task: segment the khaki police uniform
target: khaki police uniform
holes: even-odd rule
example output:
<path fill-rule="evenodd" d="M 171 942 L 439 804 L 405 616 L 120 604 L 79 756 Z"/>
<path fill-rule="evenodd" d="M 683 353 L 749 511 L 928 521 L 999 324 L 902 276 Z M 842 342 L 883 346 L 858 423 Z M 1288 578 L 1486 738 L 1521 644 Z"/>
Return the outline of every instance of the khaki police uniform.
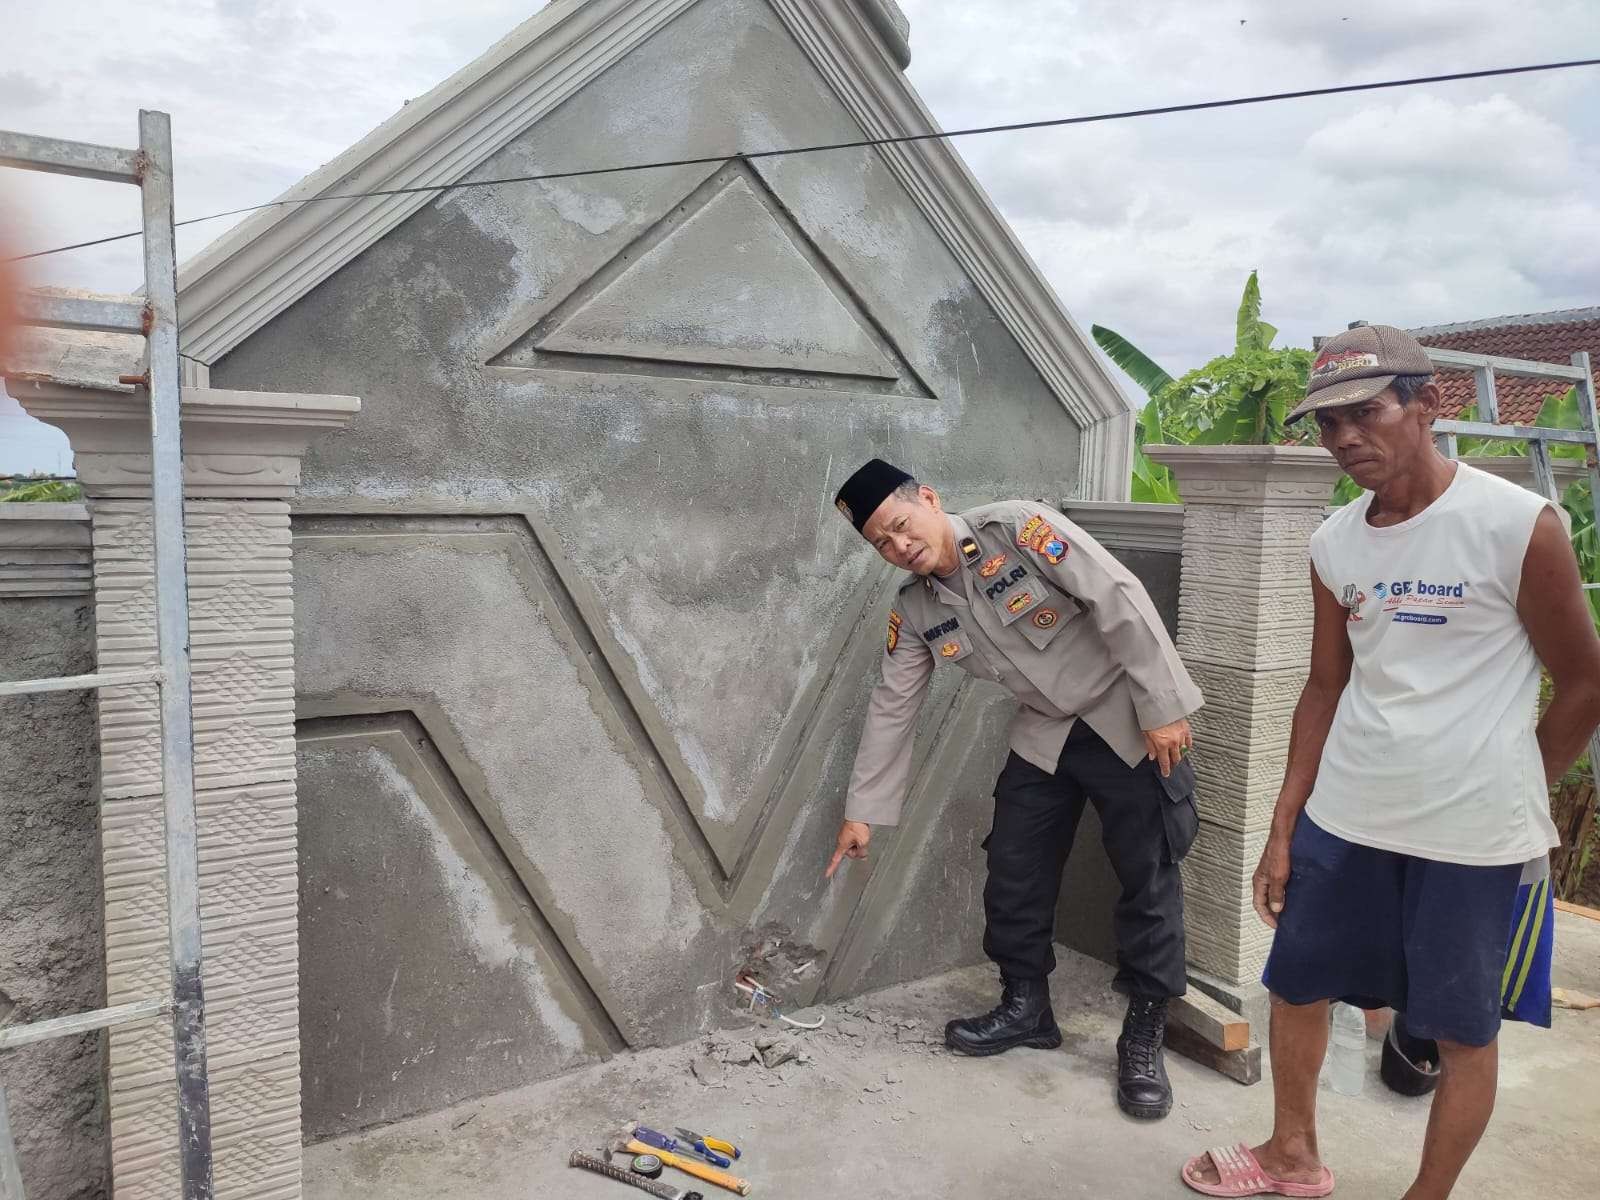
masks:
<path fill-rule="evenodd" d="M 946 663 L 1007 688 L 1019 702 L 1010 730 L 1011 754 L 997 784 L 995 826 L 987 839 L 986 950 L 1008 976 L 1039 979 L 1052 970 L 1054 913 L 1062 872 L 1085 801 L 1094 803 L 1101 817 L 1106 848 L 1123 889 L 1116 912 L 1121 984 L 1131 993 L 1153 997 L 1182 995 L 1185 982 L 1181 882 L 1177 865 L 1197 834 L 1193 770 L 1186 758 L 1166 779 L 1148 758 L 1143 733 L 1185 718 L 1203 703 L 1145 589 L 1131 572 L 1061 513 L 1037 503 L 1007 500 L 950 516 L 961 564 L 950 578 L 913 577 L 900 588 L 891 616 L 880 682 L 873 691 L 848 793 L 845 818 L 875 824 L 897 824 L 912 772 L 913 729 L 935 667 Z"/>

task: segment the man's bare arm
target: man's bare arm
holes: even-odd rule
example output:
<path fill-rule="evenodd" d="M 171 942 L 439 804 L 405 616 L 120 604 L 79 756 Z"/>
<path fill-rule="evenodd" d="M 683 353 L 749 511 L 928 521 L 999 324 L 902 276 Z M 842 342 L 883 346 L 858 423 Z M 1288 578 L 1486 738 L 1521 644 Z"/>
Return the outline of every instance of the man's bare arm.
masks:
<path fill-rule="evenodd" d="M 1348 637 L 1348 612 L 1317 576 L 1314 566 L 1310 572 L 1315 614 L 1310 672 L 1295 710 L 1285 776 L 1275 809 L 1269 838 L 1254 877 L 1254 907 L 1263 921 L 1274 929 L 1283 906 L 1290 867 L 1289 850 L 1295 827 L 1314 787 L 1322 754 L 1340 699 L 1350 677 L 1354 655 Z"/>
<path fill-rule="evenodd" d="M 1558 515 L 1549 507 L 1539 517 L 1524 557 L 1517 609 L 1534 649 L 1553 682 L 1553 699 L 1536 729 L 1548 784 L 1557 781 L 1580 755 L 1589 736 L 1600 721 L 1600 640 L 1581 586 L 1582 581 L 1575 555 Z"/>

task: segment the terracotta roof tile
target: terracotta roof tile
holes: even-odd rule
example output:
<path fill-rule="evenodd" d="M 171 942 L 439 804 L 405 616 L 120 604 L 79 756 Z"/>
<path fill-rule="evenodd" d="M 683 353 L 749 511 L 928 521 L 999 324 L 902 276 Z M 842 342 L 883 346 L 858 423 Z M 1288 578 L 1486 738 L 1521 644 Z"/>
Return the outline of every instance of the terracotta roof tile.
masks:
<path fill-rule="evenodd" d="M 1596 369 L 1595 378 L 1600 388 L 1600 307 L 1560 313 L 1530 315 L 1411 330 L 1424 346 L 1569 365 L 1573 352 L 1587 350 Z M 1545 397 L 1565 391 L 1561 381 L 1496 376 L 1496 391 L 1502 424 L 1534 424 Z M 1470 372 L 1440 371 L 1437 378 L 1444 396 L 1444 416 L 1453 417 L 1475 400 L 1475 386 Z"/>

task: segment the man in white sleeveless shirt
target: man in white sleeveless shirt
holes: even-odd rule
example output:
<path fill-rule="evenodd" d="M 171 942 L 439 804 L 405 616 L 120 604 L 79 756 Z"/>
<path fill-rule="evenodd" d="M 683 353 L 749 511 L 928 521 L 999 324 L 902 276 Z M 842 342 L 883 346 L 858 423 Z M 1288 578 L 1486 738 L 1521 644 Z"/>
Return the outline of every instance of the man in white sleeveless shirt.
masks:
<path fill-rule="evenodd" d="M 1554 506 L 1525 489 L 1441 456 L 1430 435 L 1441 398 L 1424 348 L 1400 329 L 1364 325 L 1328 341 L 1315 359 L 1305 400 L 1288 419 L 1314 413 L 1324 444 L 1365 493 L 1319 528 L 1311 543 L 1314 637 L 1309 678 L 1295 712 L 1287 770 L 1255 881 L 1256 912 L 1278 931 L 1263 980 L 1272 994 L 1271 1050 L 1276 1122 L 1266 1144 L 1216 1149 L 1185 1164 L 1183 1180 L 1202 1194 L 1324 1196 L 1333 1190 L 1333 1175 L 1321 1160 L 1314 1121 L 1318 1076 L 1328 1041 L 1330 999 L 1402 1012 L 1410 1035 L 1438 1041 L 1442 1071 L 1416 1177 L 1404 1200 L 1446 1198 L 1487 1126 L 1495 1100 L 1502 983 L 1519 880 L 1559 842 L 1548 812 L 1548 784 L 1569 769 L 1600 719 L 1600 648 L 1566 530 Z M 1554 683 L 1554 698 L 1542 718 L 1537 714 L 1541 662 Z"/>

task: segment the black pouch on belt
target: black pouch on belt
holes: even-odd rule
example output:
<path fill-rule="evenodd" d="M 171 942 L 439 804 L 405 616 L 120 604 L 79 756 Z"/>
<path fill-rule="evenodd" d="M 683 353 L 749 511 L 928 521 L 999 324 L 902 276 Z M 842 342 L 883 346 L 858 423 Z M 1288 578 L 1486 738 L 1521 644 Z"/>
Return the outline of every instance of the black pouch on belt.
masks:
<path fill-rule="evenodd" d="M 1162 814 L 1168 850 L 1167 861 L 1174 863 L 1182 861 L 1192 847 L 1198 832 L 1199 819 L 1195 801 L 1196 779 L 1190 756 L 1185 755 L 1173 768 L 1169 775 L 1162 777 L 1158 763 L 1150 763 L 1167 801 L 1163 806 Z"/>

